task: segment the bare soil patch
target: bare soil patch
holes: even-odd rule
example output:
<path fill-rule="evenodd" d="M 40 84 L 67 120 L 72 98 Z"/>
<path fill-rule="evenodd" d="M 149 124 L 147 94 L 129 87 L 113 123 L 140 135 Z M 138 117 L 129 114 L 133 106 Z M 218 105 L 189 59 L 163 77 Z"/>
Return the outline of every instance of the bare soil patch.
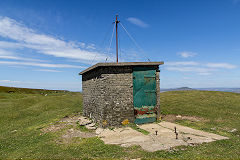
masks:
<path fill-rule="evenodd" d="M 56 132 L 61 130 L 65 128 L 67 124 L 63 123 L 58 123 L 60 124 L 55 124 L 45 128 L 44 128 L 40 130 L 44 133 L 52 132 Z"/>
<path fill-rule="evenodd" d="M 76 127 L 78 122 L 79 122 L 79 120 L 82 116 L 79 114 L 77 114 L 73 116 L 67 116 L 58 121 L 51 125 L 40 130 L 44 133 L 52 132 L 56 132 L 61 130 L 67 128 L 67 126 L 73 126 L 74 128 Z"/>
<path fill-rule="evenodd" d="M 194 122 L 205 122 L 209 121 L 205 119 L 200 117 L 192 116 L 188 116 L 176 115 L 170 114 L 168 115 L 162 115 L 162 120 L 170 122 L 175 122 L 177 120 L 188 120 Z"/>
<path fill-rule="evenodd" d="M 94 123 L 90 120 L 85 117 L 84 117 L 79 114 L 72 116 L 67 116 L 58 121 L 54 124 L 40 130 L 44 133 L 63 131 L 63 133 L 56 142 L 59 143 L 71 143 L 72 139 L 77 137 L 82 138 L 86 138 L 95 137 L 96 135 L 96 133 L 91 130 L 96 128 Z M 86 126 L 87 128 L 88 124 L 90 126 L 83 131 L 81 131 L 80 126 Z"/>
<path fill-rule="evenodd" d="M 67 144 L 71 143 L 73 138 L 88 138 L 95 137 L 96 135 L 96 133 L 94 132 L 83 132 L 79 130 L 71 128 L 72 129 L 68 129 L 60 138 L 57 142 L 59 143 L 63 143 Z"/>

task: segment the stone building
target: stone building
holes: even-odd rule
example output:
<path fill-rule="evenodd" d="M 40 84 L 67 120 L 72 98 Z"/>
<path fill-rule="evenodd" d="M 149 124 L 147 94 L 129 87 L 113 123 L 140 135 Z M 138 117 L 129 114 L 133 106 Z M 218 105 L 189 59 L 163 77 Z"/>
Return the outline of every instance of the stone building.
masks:
<path fill-rule="evenodd" d="M 160 74 L 159 65 L 165 64 L 162 62 L 122 62 L 120 63 L 98 63 L 79 73 L 82 77 L 83 105 L 83 115 L 92 119 L 96 122 L 101 126 L 107 125 L 110 126 L 118 126 L 124 122 L 128 122 L 139 124 L 153 122 L 159 117 L 158 115 L 160 112 L 160 93 L 159 72 Z"/>

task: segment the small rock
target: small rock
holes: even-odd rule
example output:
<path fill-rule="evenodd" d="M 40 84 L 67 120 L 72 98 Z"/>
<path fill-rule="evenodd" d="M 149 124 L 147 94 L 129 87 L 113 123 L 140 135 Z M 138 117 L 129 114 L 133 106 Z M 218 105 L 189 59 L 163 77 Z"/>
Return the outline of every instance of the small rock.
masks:
<path fill-rule="evenodd" d="M 104 130 L 103 128 L 97 128 L 96 131 L 97 136 L 98 135 L 102 133 Z"/>
<path fill-rule="evenodd" d="M 187 143 L 191 146 L 194 146 L 196 144 L 192 143 Z"/>
<path fill-rule="evenodd" d="M 89 127 L 93 127 L 97 124 L 93 123 L 88 124 Z"/>
<path fill-rule="evenodd" d="M 85 118 L 79 118 L 79 125 L 84 126 L 89 124 L 93 122 L 92 121 Z"/>
<path fill-rule="evenodd" d="M 237 131 L 237 129 L 233 129 L 228 132 L 233 133 Z"/>
<path fill-rule="evenodd" d="M 91 126 L 93 127 L 86 125 L 86 128 L 90 130 L 93 130 L 98 129 L 94 126 Z"/>
<path fill-rule="evenodd" d="M 177 115 L 176 118 L 182 118 L 182 116 L 181 115 Z"/>

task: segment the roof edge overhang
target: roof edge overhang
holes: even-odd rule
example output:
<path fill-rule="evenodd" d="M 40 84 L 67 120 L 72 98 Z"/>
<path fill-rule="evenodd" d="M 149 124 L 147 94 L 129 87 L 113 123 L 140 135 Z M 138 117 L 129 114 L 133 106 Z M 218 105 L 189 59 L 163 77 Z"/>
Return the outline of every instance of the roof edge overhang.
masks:
<path fill-rule="evenodd" d="M 165 63 L 162 61 L 158 62 L 123 62 L 115 63 L 117 62 L 113 63 L 98 63 L 86 69 L 79 73 L 79 75 L 81 75 L 90 71 L 99 67 L 111 67 L 126 66 L 157 66 L 162 65 Z"/>

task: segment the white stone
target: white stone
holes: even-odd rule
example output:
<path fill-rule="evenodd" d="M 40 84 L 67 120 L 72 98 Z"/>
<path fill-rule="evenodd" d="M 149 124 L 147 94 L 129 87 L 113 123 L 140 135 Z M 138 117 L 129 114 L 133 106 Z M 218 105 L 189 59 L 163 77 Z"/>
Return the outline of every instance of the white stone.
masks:
<path fill-rule="evenodd" d="M 91 126 L 87 125 L 85 127 L 90 130 L 93 130 L 98 129 L 94 126 Z"/>
<path fill-rule="evenodd" d="M 98 135 L 102 133 L 104 130 L 103 128 L 97 128 L 96 131 L 97 136 Z"/>
<path fill-rule="evenodd" d="M 80 118 L 79 119 L 79 125 L 83 126 L 91 123 L 92 121 L 83 117 L 82 117 Z"/>
<path fill-rule="evenodd" d="M 93 127 L 97 124 L 93 123 L 91 123 L 86 126 Z"/>
<path fill-rule="evenodd" d="M 177 115 L 176 118 L 182 118 L 182 116 L 181 115 Z"/>
<path fill-rule="evenodd" d="M 228 132 L 233 133 L 237 131 L 237 129 L 233 129 Z"/>

